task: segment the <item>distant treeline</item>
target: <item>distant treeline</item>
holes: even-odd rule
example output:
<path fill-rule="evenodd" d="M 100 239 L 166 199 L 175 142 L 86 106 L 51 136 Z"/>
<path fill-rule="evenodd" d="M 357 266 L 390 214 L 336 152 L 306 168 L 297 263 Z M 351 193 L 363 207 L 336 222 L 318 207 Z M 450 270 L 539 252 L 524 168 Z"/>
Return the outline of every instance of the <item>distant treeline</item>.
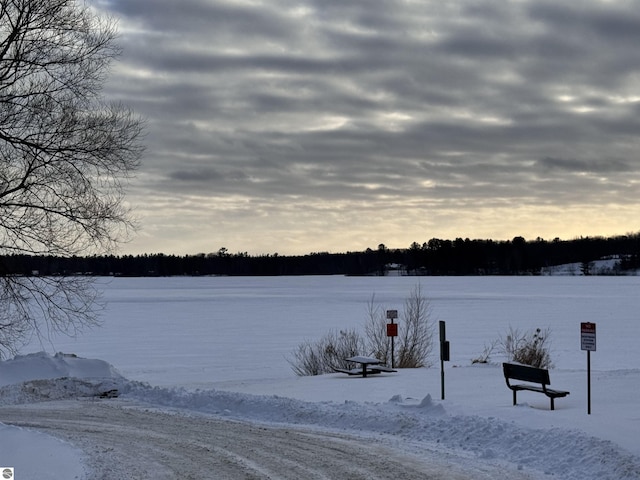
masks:
<path fill-rule="evenodd" d="M 225 247 L 214 253 L 181 256 L 161 254 L 127 255 L 117 256 L 113 255 L 78 257 L 11 255 L 0 256 L 1 275 L 86 275 L 109 276 L 246 275 L 326 275 L 330 274 L 367 275 L 405 274 L 410 275 L 539 275 L 552 266 L 575 263 L 579 265 L 576 274 L 626 274 L 640 269 L 640 233 L 623 236 L 609 237 L 585 237 L 568 240 L 555 239 L 549 242 L 540 238 L 530 241 L 518 236 L 509 241 L 457 239 L 453 240 L 432 239 L 422 244 L 415 242 L 407 249 L 389 249 L 382 243 L 376 248 L 358 252 L 336 253 L 314 253 L 296 256 L 270 254 L 251 256 L 246 253 L 229 253 Z M 607 271 L 595 270 L 593 262 L 603 258 L 614 258 Z"/>

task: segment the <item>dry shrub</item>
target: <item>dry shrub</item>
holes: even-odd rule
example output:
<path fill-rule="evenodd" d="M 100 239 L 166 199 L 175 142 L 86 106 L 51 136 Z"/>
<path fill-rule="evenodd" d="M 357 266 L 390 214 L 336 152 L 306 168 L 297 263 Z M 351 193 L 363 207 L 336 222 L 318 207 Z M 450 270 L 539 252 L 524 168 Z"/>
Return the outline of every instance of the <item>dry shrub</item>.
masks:
<path fill-rule="evenodd" d="M 300 376 L 318 375 L 333 372 L 335 368 L 350 368 L 350 364 L 343 359 L 357 355 L 363 350 L 364 342 L 360 335 L 354 330 L 341 330 L 339 331 L 332 331 L 328 333 L 319 340 L 315 342 L 306 341 L 299 345 L 293 353 L 293 358 L 288 360 L 296 374 Z"/>
<path fill-rule="evenodd" d="M 549 350 L 550 340 L 550 329 L 541 330 L 540 328 L 531 331 L 523 332 L 510 326 L 508 333 L 499 341 L 503 351 L 507 358 L 511 361 L 539 368 L 551 368 L 552 364 Z"/>

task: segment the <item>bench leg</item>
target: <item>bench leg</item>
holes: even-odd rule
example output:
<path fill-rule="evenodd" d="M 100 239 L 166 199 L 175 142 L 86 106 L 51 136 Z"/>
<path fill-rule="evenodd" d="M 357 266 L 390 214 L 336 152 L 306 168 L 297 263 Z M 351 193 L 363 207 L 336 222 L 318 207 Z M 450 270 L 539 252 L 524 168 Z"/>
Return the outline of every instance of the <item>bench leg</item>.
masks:
<path fill-rule="evenodd" d="M 554 408 L 554 398 L 552 397 L 550 397 L 550 408 L 553 412 Z"/>
<path fill-rule="evenodd" d="M 513 390 L 513 405 L 515 406 L 517 403 L 516 396 L 517 398 L 517 391 L 515 390 Z"/>

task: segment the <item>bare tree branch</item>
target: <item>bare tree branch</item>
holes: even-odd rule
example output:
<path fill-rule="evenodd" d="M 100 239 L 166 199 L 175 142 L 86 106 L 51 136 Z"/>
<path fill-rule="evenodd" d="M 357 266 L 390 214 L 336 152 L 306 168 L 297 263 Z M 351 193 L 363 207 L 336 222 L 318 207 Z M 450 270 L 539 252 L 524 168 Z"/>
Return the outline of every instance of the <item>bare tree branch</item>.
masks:
<path fill-rule="evenodd" d="M 99 95 L 110 64 L 118 55 L 115 24 L 111 19 L 99 17 L 83 3 L 73 0 L 0 0 L 0 253 L 67 256 L 113 250 L 135 226 L 130 213 L 123 203 L 124 191 L 133 172 L 138 168 L 143 149 L 141 139 L 143 124 L 130 110 L 120 105 L 106 104 Z M 86 280 L 25 278 L 3 275 L 0 301 L 9 308 L 0 317 L 0 351 L 31 332 L 40 336 L 47 330 L 73 332 L 76 327 L 95 323 L 95 312 L 89 304 L 96 299 Z"/>

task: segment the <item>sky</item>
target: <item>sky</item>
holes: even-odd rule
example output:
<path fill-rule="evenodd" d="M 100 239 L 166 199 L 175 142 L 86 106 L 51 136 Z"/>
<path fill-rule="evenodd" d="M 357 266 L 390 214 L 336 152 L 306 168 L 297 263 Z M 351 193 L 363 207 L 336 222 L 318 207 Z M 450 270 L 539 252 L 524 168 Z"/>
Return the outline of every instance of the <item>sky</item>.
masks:
<path fill-rule="evenodd" d="M 123 53 L 113 66 L 103 94 L 109 99 L 129 106 L 146 120 L 146 151 L 139 171 L 129 186 L 127 198 L 141 226 L 130 242 L 122 245 L 121 253 L 198 254 L 226 250 L 254 254 L 362 251 L 383 244 L 390 248 L 404 248 L 436 238 L 547 239 L 618 235 L 640 231 L 640 1 L 588 0 L 574 3 L 551 0 L 267 0 L 92 0 L 93 4 L 117 19 Z"/>

